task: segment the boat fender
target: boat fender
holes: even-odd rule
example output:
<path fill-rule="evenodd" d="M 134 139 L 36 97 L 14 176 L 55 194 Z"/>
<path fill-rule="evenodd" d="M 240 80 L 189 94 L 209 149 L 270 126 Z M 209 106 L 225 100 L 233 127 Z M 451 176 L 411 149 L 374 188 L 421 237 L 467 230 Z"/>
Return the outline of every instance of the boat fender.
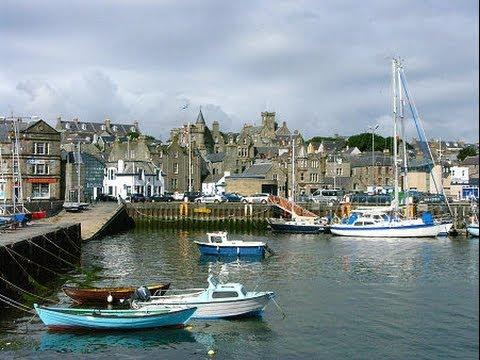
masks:
<path fill-rule="evenodd" d="M 109 296 L 108 294 L 106 301 L 107 300 L 108 303 L 112 303 L 113 299 L 113 297 L 109 292 Z"/>

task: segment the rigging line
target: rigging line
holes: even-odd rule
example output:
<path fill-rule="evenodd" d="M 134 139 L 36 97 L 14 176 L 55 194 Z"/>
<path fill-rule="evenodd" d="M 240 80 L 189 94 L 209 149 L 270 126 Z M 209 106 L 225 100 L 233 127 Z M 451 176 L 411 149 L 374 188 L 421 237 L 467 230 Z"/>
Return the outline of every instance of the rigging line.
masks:
<path fill-rule="evenodd" d="M 60 260 L 66 264 L 74 268 L 78 268 L 77 266 L 63 259 L 49 251 L 39 245 L 35 243 L 29 239 L 27 239 L 27 243 L 28 242 L 44 251 L 45 252 Z"/>
<path fill-rule="evenodd" d="M 8 250 L 12 252 L 16 255 L 27 261 L 29 263 L 31 263 L 52 273 L 60 277 L 64 276 L 63 275 L 63 274 L 57 272 L 46 267 L 42 265 L 37 263 L 29 258 L 22 255 L 11 249 Z"/>
<path fill-rule="evenodd" d="M 56 244 L 45 235 L 42 235 L 42 237 L 43 237 L 49 242 L 62 251 L 70 256 L 74 259 L 76 260 L 77 258 L 78 257 L 74 255 L 64 249 L 58 245 Z"/>
<path fill-rule="evenodd" d="M 29 308 L 28 306 L 21 303 L 1 293 L 0 292 L 0 296 L 6 299 L 10 302 L 22 307 L 30 309 Z"/>
<path fill-rule="evenodd" d="M 2 280 L 6 283 L 20 291 L 21 291 L 29 295 L 45 301 L 49 301 L 53 303 L 57 303 L 54 300 L 37 295 L 30 292 L 21 288 L 15 284 L 3 277 L 5 276 L 4 274 L 0 272 L 1 276 L 0 275 L 0 280 Z"/>
<path fill-rule="evenodd" d="M 26 270 L 17 260 L 9 251 L 8 247 L 6 246 L 4 246 L 7 252 L 17 264 L 23 271 L 26 275 L 28 279 L 32 279 L 33 282 L 46 289 L 47 289 L 47 287 L 41 284 L 26 271 Z"/>

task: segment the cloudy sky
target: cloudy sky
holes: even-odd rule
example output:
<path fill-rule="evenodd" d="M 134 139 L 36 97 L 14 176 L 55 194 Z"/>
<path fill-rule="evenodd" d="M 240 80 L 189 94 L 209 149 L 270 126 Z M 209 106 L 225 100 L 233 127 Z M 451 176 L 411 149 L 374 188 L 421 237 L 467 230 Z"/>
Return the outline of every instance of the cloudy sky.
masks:
<path fill-rule="evenodd" d="M 66 120 L 76 117 L 86 121 L 102 121 L 106 116 L 117 122 L 139 121 L 144 131 L 165 140 L 169 128 L 195 119 L 200 105 L 208 124 L 218 119 L 223 129 L 229 131 L 237 129 L 245 123 L 258 123 L 262 110 L 276 111 L 278 122 L 285 121 L 293 128 L 298 128 L 305 136 L 338 134 L 347 135 L 365 130 L 369 124 L 381 123 L 380 132 L 390 133 L 390 60 L 394 55 L 403 57 L 410 87 L 429 136 L 478 142 L 479 62 L 478 1 L 396 1 L 319 1 L 283 0 L 263 1 L 156 1 L 142 0 L 80 1 L 72 0 L 44 1 L 2 0 L 0 6 L 0 115 L 37 115 L 53 123 L 59 114 Z"/>

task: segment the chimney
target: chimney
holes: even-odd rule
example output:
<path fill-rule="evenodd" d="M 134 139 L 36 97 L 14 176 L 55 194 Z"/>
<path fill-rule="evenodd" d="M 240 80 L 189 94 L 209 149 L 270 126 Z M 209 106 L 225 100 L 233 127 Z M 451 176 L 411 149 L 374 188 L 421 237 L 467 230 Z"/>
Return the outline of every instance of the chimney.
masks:
<path fill-rule="evenodd" d="M 110 131 L 111 129 L 111 123 L 109 118 L 105 118 L 104 123 L 107 131 Z"/>
<path fill-rule="evenodd" d="M 57 129 L 61 129 L 61 119 L 62 119 L 60 115 L 58 117 L 57 115 L 57 120 L 56 127 Z"/>
<path fill-rule="evenodd" d="M 138 121 L 135 120 L 133 126 L 134 124 L 134 128 L 135 127 L 137 132 L 139 132 L 139 128 Z"/>
<path fill-rule="evenodd" d="M 74 118 L 73 117 L 73 121 L 77 124 L 79 123 L 79 121 L 78 117 Z"/>

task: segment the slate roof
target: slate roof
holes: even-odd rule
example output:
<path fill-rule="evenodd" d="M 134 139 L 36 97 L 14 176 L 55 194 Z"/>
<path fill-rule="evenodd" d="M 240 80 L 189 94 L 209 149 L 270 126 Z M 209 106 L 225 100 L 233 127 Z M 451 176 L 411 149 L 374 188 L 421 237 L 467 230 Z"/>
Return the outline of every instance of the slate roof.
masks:
<path fill-rule="evenodd" d="M 271 163 L 260 163 L 258 164 L 254 164 L 252 165 L 248 168 L 241 174 L 240 173 L 240 177 L 265 177 L 272 167 L 274 165 Z"/>
<path fill-rule="evenodd" d="M 225 175 L 221 174 L 209 174 L 203 181 L 203 183 L 216 183 Z"/>
<path fill-rule="evenodd" d="M 105 123 L 101 123 L 80 121 L 73 120 L 71 121 L 65 121 L 60 121 L 61 129 L 65 131 L 71 132 L 88 133 L 99 133 L 106 132 L 106 127 Z M 111 123 L 110 127 L 112 134 L 125 135 L 129 133 L 134 129 L 138 131 L 134 124 L 127 124 Z M 116 128 L 116 131 L 112 130 Z"/>
<path fill-rule="evenodd" d="M 11 120 L 3 119 L 1 120 L 0 121 L 0 142 L 8 142 L 12 141 L 8 139 L 8 136 L 9 132 L 13 131 L 13 124 Z M 22 121 L 18 122 L 18 127 L 20 132 L 24 131 L 35 124 L 36 123 L 42 120 L 33 120 L 35 121 L 26 122 Z"/>
<path fill-rule="evenodd" d="M 363 153 L 356 156 L 351 156 L 351 167 L 363 167 L 372 165 L 372 153 L 371 152 L 367 153 Z M 383 154 L 384 153 L 379 153 L 375 152 L 375 164 L 381 166 L 393 166 L 393 161 L 392 156 Z"/>
<path fill-rule="evenodd" d="M 211 153 L 206 155 L 206 160 L 212 163 L 222 162 L 224 159 L 226 155 L 225 152 L 221 152 L 219 153 Z"/>
<path fill-rule="evenodd" d="M 268 157 L 274 157 L 278 156 L 278 147 L 271 147 L 265 146 L 267 147 L 255 147 L 255 156 Z"/>
<path fill-rule="evenodd" d="M 464 165 L 479 165 L 479 157 L 477 156 L 467 156 L 461 164 Z"/>

